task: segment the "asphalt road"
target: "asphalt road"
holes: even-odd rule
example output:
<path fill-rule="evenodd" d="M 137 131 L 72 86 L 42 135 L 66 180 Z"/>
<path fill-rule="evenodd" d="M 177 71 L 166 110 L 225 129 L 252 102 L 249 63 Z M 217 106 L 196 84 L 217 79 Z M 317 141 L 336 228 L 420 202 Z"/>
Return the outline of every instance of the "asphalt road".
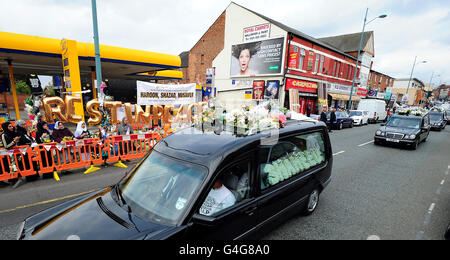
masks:
<path fill-rule="evenodd" d="M 371 239 L 394 240 L 441 240 L 445 228 L 450 221 L 450 127 L 441 132 L 432 132 L 426 142 L 420 144 L 417 150 L 404 149 L 395 147 L 375 146 L 373 142 L 373 136 L 379 124 L 335 131 L 330 134 L 334 156 L 332 181 L 321 195 L 318 207 L 311 216 L 293 218 L 264 237 L 265 240 L 308 240 L 312 239 L 323 240 L 333 239 L 340 240 L 362 240 Z M 24 183 L 15 189 L 11 186 L 0 184 L 0 240 L 15 239 L 18 224 L 28 216 L 87 192 L 97 190 L 117 182 L 128 170 L 111 166 L 85 176 L 81 170 L 60 176 L 62 181 L 57 182 L 51 178 L 41 179 Z M 130 163 L 130 169 L 134 164 Z"/>
<path fill-rule="evenodd" d="M 371 239 L 394 240 L 442 240 L 444 231 L 450 221 L 450 126 L 440 132 L 431 132 L 426 142 L 420 144 L 417 150 L 386 146 L 377 146 L 373 144 L 373 137 L 380 124 L 376 124 L 338 131 L 334 130 L 330 135 L 332 143 L 334 158 L 332 181 L 321 195 L 318 207 L 312 216 L 294 218 L 269 234 L 263 239 L 318 240 L 328 239 L 339 240 L 362 240 Z"/>

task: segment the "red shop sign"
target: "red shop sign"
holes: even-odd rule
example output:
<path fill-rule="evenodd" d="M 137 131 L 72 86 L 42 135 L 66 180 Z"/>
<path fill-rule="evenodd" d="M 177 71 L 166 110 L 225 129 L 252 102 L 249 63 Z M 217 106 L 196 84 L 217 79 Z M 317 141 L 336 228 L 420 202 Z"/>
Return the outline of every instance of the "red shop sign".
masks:
<path fill-rule="evenodd" d="M 357 95 L 362 96 L 367 96 L 367 91 L 368 93 L 367 89 L 358 88 L 357 93 Z"/>
<path fill-rule="evenodd" d="M 287 77 L 286 86 L 286 90 L 288 90 L 292 88 L 297 89 L 299 89 L 299 91 L 309 93 L 317 93 L 318 85 L 317 83 L 313 82 L 288 78 Z"/>

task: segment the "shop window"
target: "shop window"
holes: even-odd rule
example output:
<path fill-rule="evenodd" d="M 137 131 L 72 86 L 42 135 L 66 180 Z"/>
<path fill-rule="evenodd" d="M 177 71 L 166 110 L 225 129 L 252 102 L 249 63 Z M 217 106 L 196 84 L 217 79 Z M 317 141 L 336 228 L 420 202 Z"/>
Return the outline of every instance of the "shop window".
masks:
<path fill-rule="evenodd" d="M 324 139 L 322 133 L 317 132 L 294 136 L 281 139 L 278 143 L 272 146 L 261 146 L 259 153 L 260 176 L 261 190 L 264 190 L 302 174 L 315 167 L 325 162 L 325 152 Z"/>
<path fill-rule="evenodd" d="M 333 77 L 336 73 L 336 69 L 337 61 L 333 61 L 333 66 L 332 75 Z"/>
<path fill-rule="evenodd" d="M 320 57 L 320 55 L 318 54 L 316 54 L 314 69 L 314 73 L 317 73 L 318 72 L 318 68 Z"/>
<path fill-rule="evenodd" d="M 339 77 L 340 75 L 340 62 L 337 62 L 337 67 L 335 77 Z"/>
<path fill-rule="evenodd" d="M 348 68 L 347 79 L 351 80 L 349 79 L 351 79 L 351 75 L 352 67 L 351 65 L 348 65 Z"/>
<path fill-rule="evenodd" d="M 304 67 L 304 66 L 305 50 L 303 49 L 300 50 L 300 56 L 299 67 L 302 71 Z"/>
<path fill-rule="evenodd" d="M 321 74 L 323 74 L 324 66 L 324 55 L 321 55 L 320 60 L 320 64 L 319 71 L 317 71 Z"/>

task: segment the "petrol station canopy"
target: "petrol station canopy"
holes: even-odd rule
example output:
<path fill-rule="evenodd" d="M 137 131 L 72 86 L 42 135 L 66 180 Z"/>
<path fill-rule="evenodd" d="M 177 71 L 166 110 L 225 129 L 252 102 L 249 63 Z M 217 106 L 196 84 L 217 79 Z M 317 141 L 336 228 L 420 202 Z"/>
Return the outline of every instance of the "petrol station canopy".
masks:
<path fill-rule="evenodd" d="M 63 73 L 61 40 L 42 37 L 24 35 L 6 32 L 0 32 L 0 70 L 4 71 L 8 71 L 7 59 L 11 59 L 14 69 L 14 74 L 22 75 L 29 74 L 34 74 L 52 76 L 61 76 Z M 177 70 L 181 67 L 181 60 L 179 56 L 151 52 L 111 46 L 104 45 L 100 45 L 100 53 L 102 65 L 102 72 L 103 78 L 130 79 L 142 80 L 143 78 L 152 79 L 182 79 L 182 72 Z M 93 68 L 95 68 L 95 47 L 93 43 L 85 43 L 77 42 L 77 47 L 80 71 L 81 76 L 90 76 Z"/>

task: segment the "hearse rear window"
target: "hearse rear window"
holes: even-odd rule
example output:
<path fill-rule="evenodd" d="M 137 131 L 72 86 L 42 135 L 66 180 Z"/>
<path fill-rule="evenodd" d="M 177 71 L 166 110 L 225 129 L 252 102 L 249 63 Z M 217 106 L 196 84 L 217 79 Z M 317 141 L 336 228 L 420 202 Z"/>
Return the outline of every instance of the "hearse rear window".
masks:
<path fill-rule="evenodd" d="M 277 144 L 261 146 L 258 157 L 260 161 L 261 183 L 261 189 L 263 190 L 287 180 L 320 164 L 325 161 L 325 150 L 323 134 L 319 132 L 304 134 L 280 139 Z"/>

